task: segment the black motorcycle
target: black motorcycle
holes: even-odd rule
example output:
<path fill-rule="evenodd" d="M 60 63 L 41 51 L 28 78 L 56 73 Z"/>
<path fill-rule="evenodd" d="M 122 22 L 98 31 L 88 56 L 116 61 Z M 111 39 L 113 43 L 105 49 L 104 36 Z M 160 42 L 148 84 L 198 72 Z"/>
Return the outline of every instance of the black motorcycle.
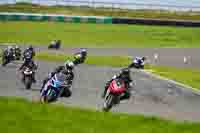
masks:
<path fill-rule="evenodd" d="M 31 89 L 31 88 L 33 81 L 33 70 L 29 69 L 31 68 L 25 67 L 22 72 L 23 76 L 22 82 L 24 83 L 26 89 Z"/>
<path fill-rule="evenodd" d="M 5 66 L 9 63 L 15 59 L 15 57 L 14 53 L 8 53 L 4 51 L 2 55 L 2 66 Z"/>
<path fill-rule="evenodd" d="M 61 45 L 61 41 L 59 40 L 55 41 L 57 42 L 51 43 L 48 47 L 48 49 L 56 49 L 56 50 L 60 49 Z"/>
<path fill-rule="evenodd" d="M 130 68 L 143 69 L 144 69 L 144 65 L 145 65 L 144 61 L 135 59 L 134 60 L 128 67 Z"/>
<path fill-rule="evenodd" d="M 15 60 L 20 60 L 21 56 L 21 50 L 20 49 L 16 49 L 15 52 Z"/>

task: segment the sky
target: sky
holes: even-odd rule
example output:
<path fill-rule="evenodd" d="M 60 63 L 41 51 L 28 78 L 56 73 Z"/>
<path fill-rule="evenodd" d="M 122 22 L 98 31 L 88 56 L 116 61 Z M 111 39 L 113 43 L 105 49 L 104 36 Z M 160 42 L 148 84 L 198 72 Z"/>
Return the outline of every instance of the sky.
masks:
<path fill-rule="evenodd" d="M 168 5 L 183 6 L 195 6 L 200 7 L 200 0 L 62 0 L 65 1 L 88 1 L 103 2 L 110 2 L 119 3 L 117 2 L 124 3 L 136 3 L 149 4 L 164 5 Z M 10 2 L 17 1 L 30 1 L 39 2 L 37 1 L 47 2 L 54 1 L 53 4 L 56 1 L 60 1 L 58 0 L 0 0 L 0 3 L 4 3 L 8 1 Z"/>

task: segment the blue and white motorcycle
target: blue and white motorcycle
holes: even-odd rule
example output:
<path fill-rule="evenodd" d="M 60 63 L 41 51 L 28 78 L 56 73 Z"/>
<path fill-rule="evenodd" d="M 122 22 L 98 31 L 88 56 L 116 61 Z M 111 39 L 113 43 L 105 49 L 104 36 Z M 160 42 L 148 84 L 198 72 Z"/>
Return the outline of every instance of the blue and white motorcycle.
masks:
<path fill-rule="evenodd" d="M 56 74 L 45 84 L 44 89 L 43 87 L 40 93 L 40 101 L 43 103 L 47 103 L 52 102 L 57 100 L 57 98 L 61 97 L 61 96 L 63 92 L 63 91 L 67 92 L 70 97 L 71 93 L 71 89 L 70 91 L 71 84 L 67 83 L 65 79 L 66 79 L 66 75 L 62 73 L 58 73 Z"/>
<path fill-rule="evenodd" d="M 127 67 L 131 68 L 142 69 L 144 69 L 144 68 L 146 57 L 137 57 L 135 58 L 134 58 L 132 63 Z"/>

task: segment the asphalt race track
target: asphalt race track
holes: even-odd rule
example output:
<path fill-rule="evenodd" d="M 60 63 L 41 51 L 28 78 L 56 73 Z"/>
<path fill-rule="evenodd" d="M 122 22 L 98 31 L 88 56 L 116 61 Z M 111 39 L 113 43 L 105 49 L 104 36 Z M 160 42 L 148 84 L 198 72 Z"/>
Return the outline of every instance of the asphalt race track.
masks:
<path fill-rule="evenodd" d="M 144 73 L 137 70 L 132 70 L 132 77 L 136 83 L 132 91 L 132 96 L 130 100 L 121 102 L 119 106 L 114 107 L 112 111 L 117 112 L 132 113 L 157 116 L 169 119 L 182 120 L 200 121 L 200 96 L 189 89 L 179 86 L 163 80 L 157 79 L 149 75 Z M 75 68 L 75 78 L 72 90 L 72 96 L 69 98 L 63 98 L 58 100 L 58 103 L 66 104 L 67 105 L 80 106 L 84 108 L 90 108 L 94 109 L 101 110 L 103 100 L 102 102 L 101 96 L 106 80 L 110 79 L 120 68 L 102 67 L 93 66 L 85 65 L 81 65 Z M 5 67 L 0 67 L 0 96 L 16 96 L 23 97 L 27 98 L 31 100 L 37 100 L 39 96 L 39 91 L 41 84 L 42 79 L 46 76 L 48 72 L 58 65 L 58 63 L 52 62 L 38 62 L 39 66 L 39 69 L 37 73 L 37 83 L 33 86 L 32 90 L 25 90 L 23 85 L 20 82 L 19 75 L 16 71 L 20 64 L 18 63 L 12 63 Z"/>
<path fill-rule="evenodd" d="M 152 64 L 160 65 L 177 67 L 184 68 L 200 68 L 200 58 L 199 60 L 200 54 L 200 48 L 87 48 L 88 53 L 89 55 L 102 56 L 128 56 L 132 57 L 139 56 L 145 56 L 147 57 L 149 62 Z M 62 48 L 61 46 L 61 49 L 57 51 L 55 50 L 48 50 L 46 45 L 39 45 L 34 48 L 38 51 L 45 52 L 46 51 L 53 53 L 73 54 L 74 53 L 77 51 L 77 48 Z M 6 43 L 1 43 L 0 46 L 1 50 L 2 49 L 8 46 L 4 44 Z M 19 46 L 23 49 L 29 45 L 27 44 Z M 186 62 L 185 64 L 184 62 L 184 56 L 187 61 Z M 155 55 L 157 55 L 157 60 L 155 60 Z M 13 45 L 15 44 L 10 44 Z"/>

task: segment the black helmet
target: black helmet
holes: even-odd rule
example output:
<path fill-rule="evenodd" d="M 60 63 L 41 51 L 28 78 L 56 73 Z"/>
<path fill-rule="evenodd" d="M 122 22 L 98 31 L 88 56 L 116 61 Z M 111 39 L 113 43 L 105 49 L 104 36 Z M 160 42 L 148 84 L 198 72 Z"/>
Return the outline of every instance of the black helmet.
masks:
<path fill-rule="evenodd" d="M 32 58 L 32 56 L 30 52 L 26 52 L 24 56 L 24 59 L 27 60 L 31 60 Z"/>
<path fill-rule="evenodd" d="M 130 70 L 127 68 L 125 68 L 120 71 L 120 75 L 122 78 L 126 78 L 130 77 Z"/>
<path fill-rule="evenodd" d="M 142 60 L 145 61 L 146 59 L 146 57 L 142 57 Z"/>
<path fill-rule="evenodd" d="M 31 44 L 28 48 L 29 50 L 33 50 L 33 46 Z"/>

